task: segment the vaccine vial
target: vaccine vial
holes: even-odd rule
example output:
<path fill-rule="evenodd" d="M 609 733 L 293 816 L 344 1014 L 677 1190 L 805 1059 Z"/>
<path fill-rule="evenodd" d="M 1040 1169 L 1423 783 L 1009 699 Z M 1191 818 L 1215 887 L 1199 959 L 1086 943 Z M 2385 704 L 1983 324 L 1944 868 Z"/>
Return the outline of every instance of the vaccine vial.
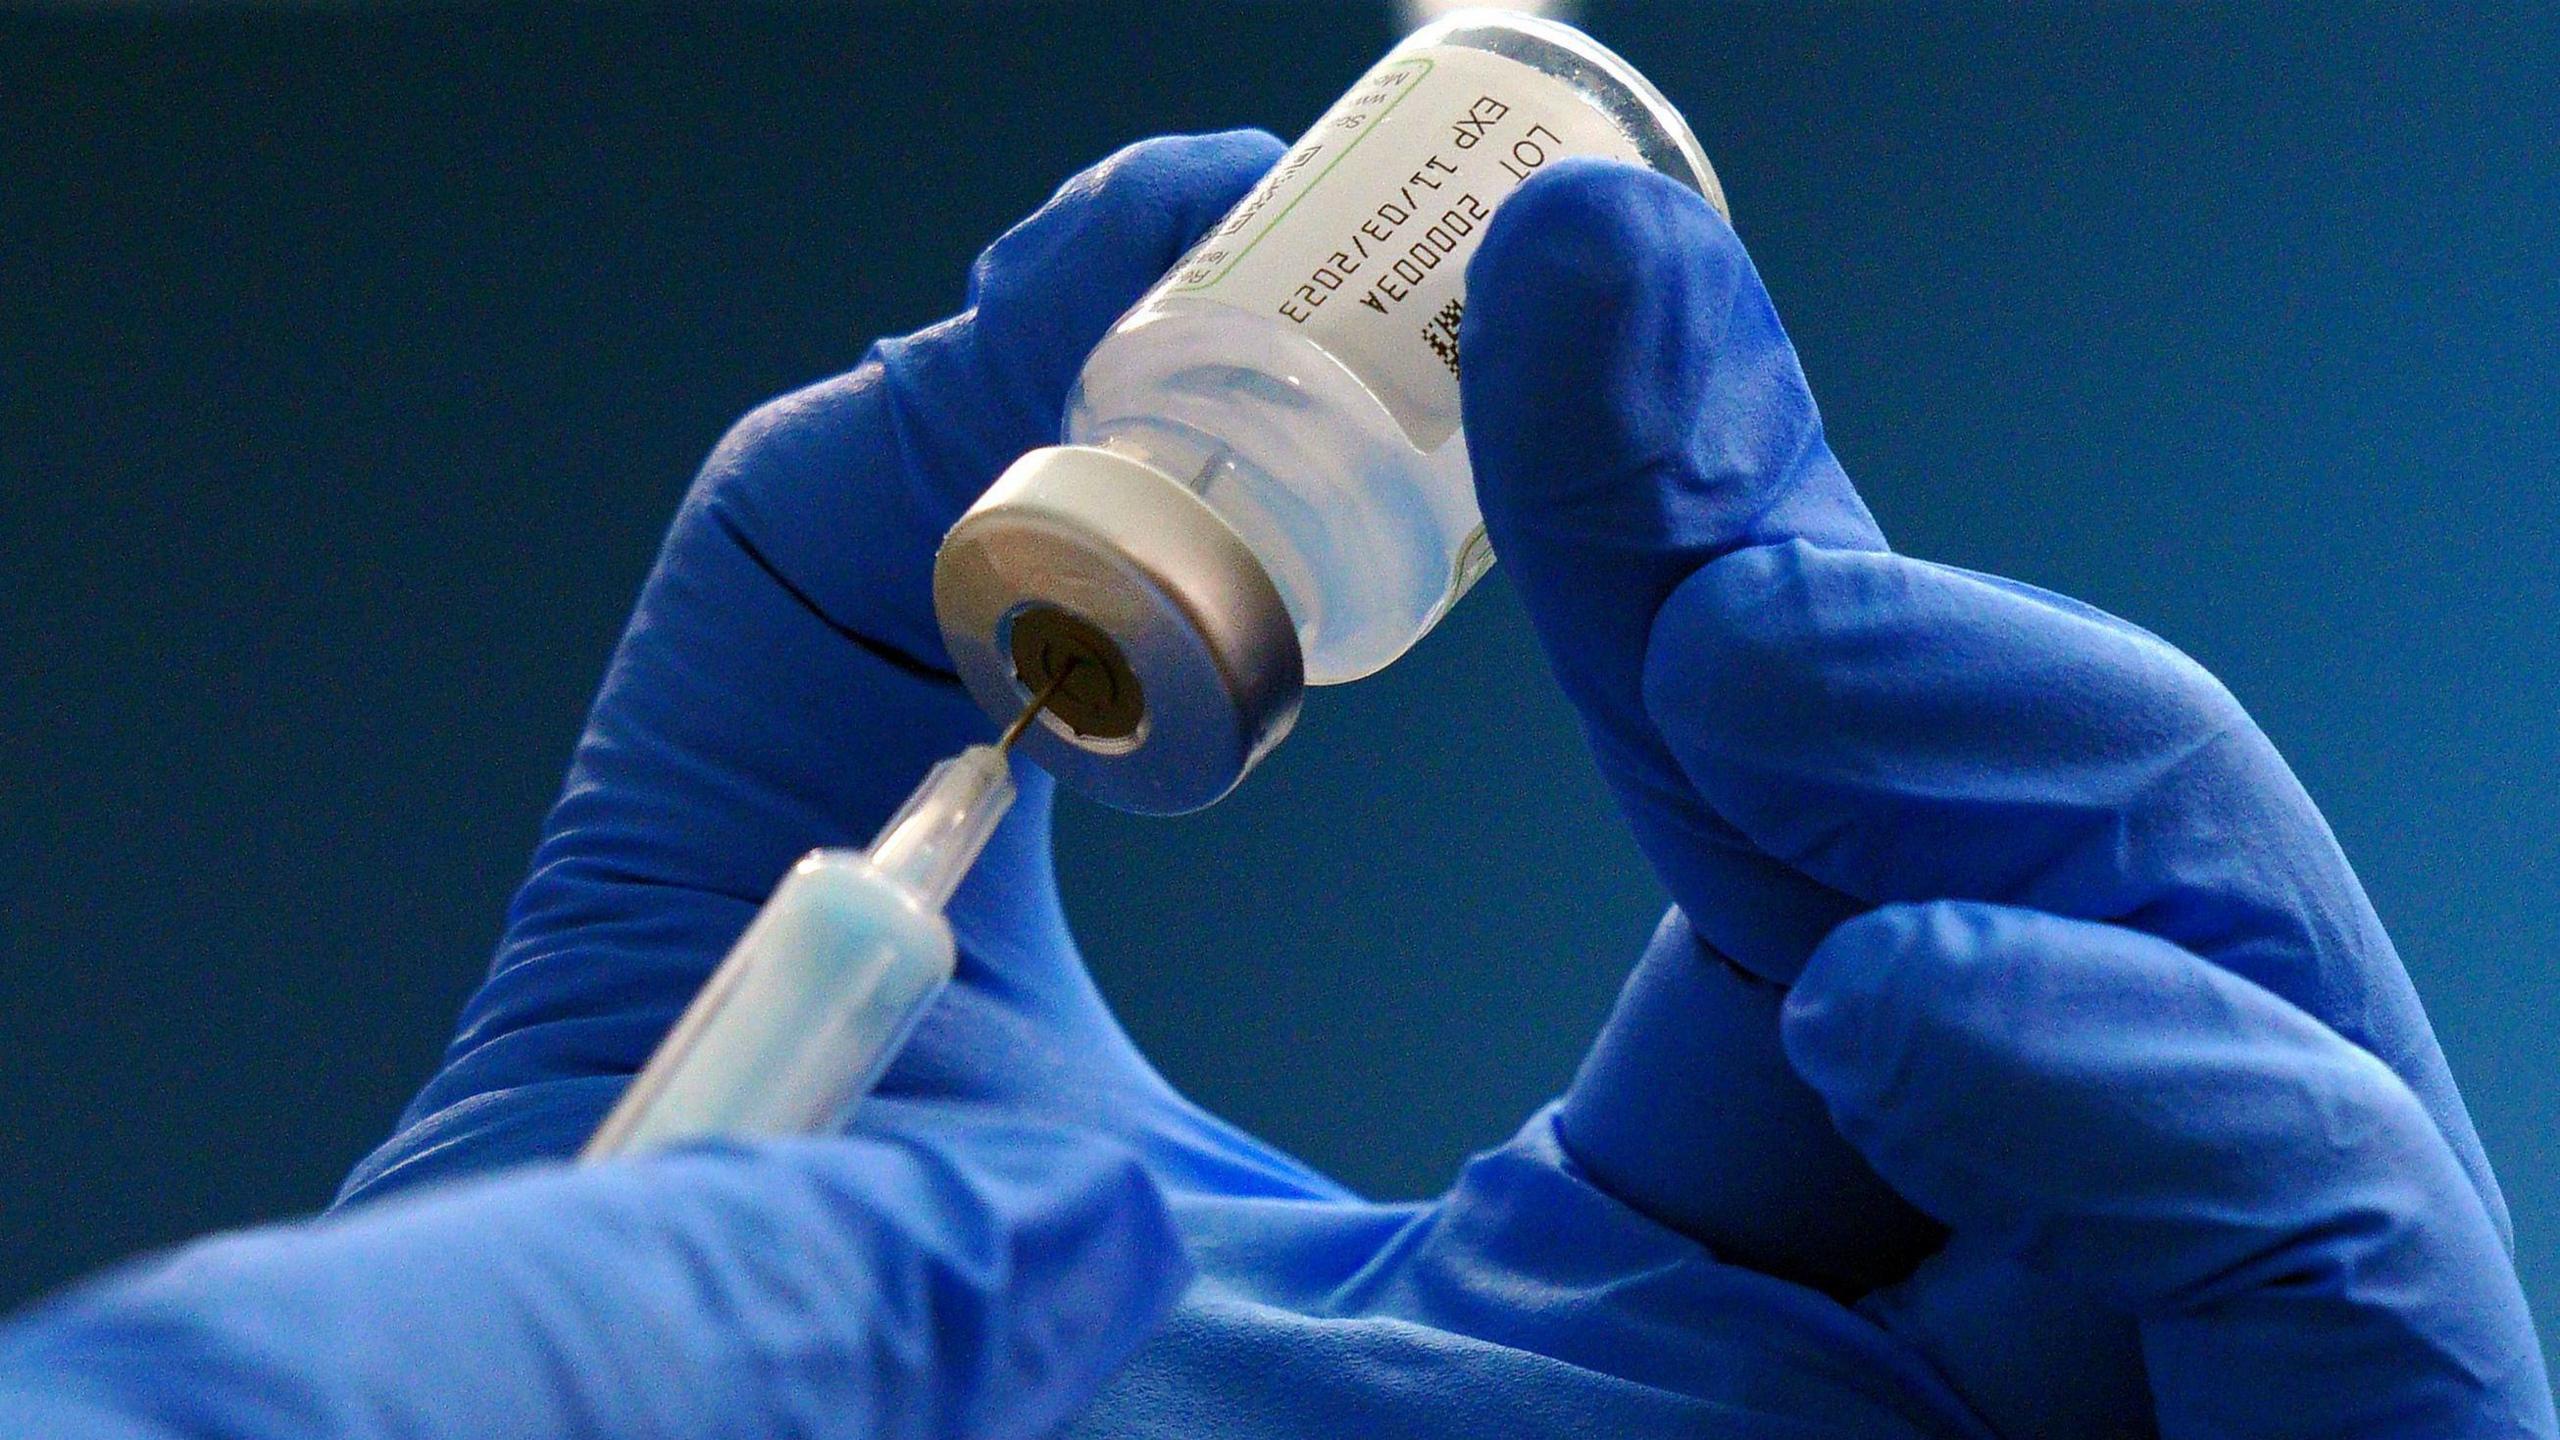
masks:
<path fill-rule="evenodd" d="M 1201 808 L 1224 795 L 1294 724 L 1304 686 L 1348 682 L 1379 670 L 1412 646 L 1491 564 L 1461 430 L 1458 383 L 1465 266 L 1502 200 L 1539 170 L 1569 156 L 1604 156 L 1652 167 L 1726 208 L 1717 180 L 1685 121 L 1639 72 L 1579 31 L 1549 20 L 1492 11 L 1456 14 L 1410 35 L 1348 91 L 1249 194 L 1113 327 L 1085 362 L 1063 421 L 1064 444 L 1033 451 L 1011 467 L 946 536 L 934 573 L 937 616 L 960 677 L 990 715 L 1008 719 L 1055 680 L 1057 692 L 1020 749 L 1083 794 L 1125 810 L 1164 815 Z"/>

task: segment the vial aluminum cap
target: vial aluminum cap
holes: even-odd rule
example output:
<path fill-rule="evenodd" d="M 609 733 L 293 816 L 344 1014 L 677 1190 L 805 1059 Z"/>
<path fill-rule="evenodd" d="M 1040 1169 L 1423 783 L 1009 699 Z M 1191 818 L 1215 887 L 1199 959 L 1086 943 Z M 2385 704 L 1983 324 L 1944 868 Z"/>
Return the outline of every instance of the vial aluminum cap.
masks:
<path fill-rule="evenodd" d="M 1019 750 L 1082 795 L 1129 812 L 1170 815 L 1203 808 L 1227 794 L 1296 721 L 1304 689 L 1303 661 L 1294 624 L 1270 575 L 1230 525 L 1186 486 L 1140 460 L 1093 446 L 1036 449 L 1017 461 L 945 536 L 934 569 L 934 599 L 943 639 L 964 684 L 989 717 L 1006 724 L 1056 679 L 1052 700 L 1017 744 Z"/>

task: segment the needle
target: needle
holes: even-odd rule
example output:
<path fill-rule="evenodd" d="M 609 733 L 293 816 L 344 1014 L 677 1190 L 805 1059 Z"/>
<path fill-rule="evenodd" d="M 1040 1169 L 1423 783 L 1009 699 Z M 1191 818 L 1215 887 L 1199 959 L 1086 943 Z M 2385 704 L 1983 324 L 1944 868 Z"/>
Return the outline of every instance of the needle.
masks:
<path fill-rule="evenodd" d="M 1036 717 L 1060 691 L 1068 679 L 1083 663 L 1081 657 L 1069 659 L 1066 664 L 1053 674 L 1047 683 L 1005 730 L 996 742 L 996 749 L 1007 753 Z"/>

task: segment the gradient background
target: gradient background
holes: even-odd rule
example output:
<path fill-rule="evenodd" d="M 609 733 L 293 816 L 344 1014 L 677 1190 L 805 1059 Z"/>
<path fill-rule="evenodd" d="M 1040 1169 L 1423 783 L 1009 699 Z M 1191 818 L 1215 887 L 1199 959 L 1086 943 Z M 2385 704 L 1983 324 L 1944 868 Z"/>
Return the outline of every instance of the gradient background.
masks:
<path fill-rule="evenodd" d="M 1073 169 L 1144 133 L 1257 122 L 1292 136 L 1394 36 L 1384 5 L 1015 7 L 209 9 L 0 15 L 0 1302 L 203 1229 L 316 1208 L 426 1075 L 487 954 L 624 613 L 688 475 L 733 416 L 955 306 L 966 259 Z M 2222 674 L 2286 751 L 2336 827 L 2415 972 L 2514 1204 L 2524 1273 L 2547 1334 L 2560 1310 L 2560 1147 L 2554 1146 L 2560 610 L 2560 8 L 2290 7 L 1587 5 L 1582 18 L 1680 103 L 1714 158 L 1851 467 L 1900 549 L 2068 590 L 2166 634 Z M 1234 800 L 1181 822 L 1066 809 L 1061 866 L 1099 979 L 1149 1053 L 1196 1097 L 1372 1193 L 1425 1194 L 1565 1081 L 1663 902 L 1604 798 L 1500 574 L 1386 675 L 1313 698 L 1299 733 Z"/>

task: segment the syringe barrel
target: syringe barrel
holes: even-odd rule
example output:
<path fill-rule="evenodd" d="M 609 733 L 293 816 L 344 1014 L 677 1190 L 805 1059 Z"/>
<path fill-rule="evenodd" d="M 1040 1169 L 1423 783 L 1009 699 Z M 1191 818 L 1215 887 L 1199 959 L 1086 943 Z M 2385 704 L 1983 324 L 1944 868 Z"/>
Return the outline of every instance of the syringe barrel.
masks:
<path fill-rule="evenodd" d="M 818 850 L 801 860 L 777 889 L 590 1142 L 583 1157 L 592 1160 L 716 1136 L 736 1138 L 811 1133 L 837 1126 L 897 1053 L 926 1006 L 950 979 L 956 961 L 952 934 L 937 908 L 855 850 Z"/>

